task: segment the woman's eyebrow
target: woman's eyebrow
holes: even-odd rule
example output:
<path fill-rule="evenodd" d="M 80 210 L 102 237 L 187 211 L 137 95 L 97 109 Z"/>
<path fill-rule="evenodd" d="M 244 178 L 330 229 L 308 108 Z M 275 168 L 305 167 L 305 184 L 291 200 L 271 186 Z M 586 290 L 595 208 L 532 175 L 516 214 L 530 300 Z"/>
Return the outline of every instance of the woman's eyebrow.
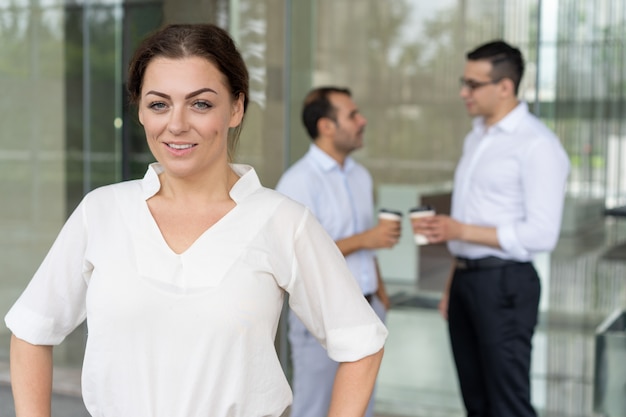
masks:
<path fill-rule="evenodd" d="M 214 90 L 210 88 L 202 88 L 198 90 L 188 94 L 185 97 L 185 99 L 189 99 L 190 98 L 198 95 L 205 92 L 209 92 L 217 95 L 217 92 Z"/>
<path fill-rule="evenodd" d="M 201 88 L 201 89 L 194 91 L 190 93 L 185 96 L 185 100 L 196 96 L 205 92 L 209 92 L 214 94 L 218 93 L 214 90 L 210 88 Z M 154 90 L 151 90 L 146 93 L 146 97 L 148 95 L 156 95 L 163 98 L 168 99 L 172 99 L 170 98 L 172 97 L 167 94 L 159 92 Z"/>

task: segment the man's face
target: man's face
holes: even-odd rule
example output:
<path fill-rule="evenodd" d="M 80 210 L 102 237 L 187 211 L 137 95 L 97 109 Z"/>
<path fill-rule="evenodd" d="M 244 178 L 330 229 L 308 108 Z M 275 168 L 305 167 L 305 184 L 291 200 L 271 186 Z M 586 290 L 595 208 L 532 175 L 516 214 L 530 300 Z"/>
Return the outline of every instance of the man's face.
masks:
<path fill-rule="evenodd" d="M 346 155 L 363 146 L 363 139 L 364 131 L 367 121 L 364 116 L 362 116 L 353 100 L 348 95 L 339 93 L 330 94 L 329 99 L 336 111 L 336 124 L 334 135 L 334 147 L 340 152 Z"/>
<path fill-rule="evenodd" d="M 467 61 L 465 65 L 460 93 L 460 97 L 464 100 L 466 110 L 471 117 L 482 116 L 489 120 L 498 110 L 500 103 L 499 84 L 500 80 L 494 80 L 491 76 L 492 65 L 490 61 L 481 60 L 477 61 Z"/>

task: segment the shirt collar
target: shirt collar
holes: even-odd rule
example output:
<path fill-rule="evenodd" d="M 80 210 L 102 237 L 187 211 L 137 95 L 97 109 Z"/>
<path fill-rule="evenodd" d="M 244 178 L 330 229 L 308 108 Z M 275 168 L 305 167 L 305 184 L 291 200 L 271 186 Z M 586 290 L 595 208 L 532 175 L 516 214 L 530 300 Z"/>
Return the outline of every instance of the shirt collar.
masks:
<path fill-rule="evenodd" d="M 515 131 L 515 130 L 521 121 L 529 112 L 527 103 L 521 100 L 520 103 L 503 118 L 497 123 L 490 128 L 500 130 L 509 133 Z M 484 117 L 476 117 L 473 121 L 473 129 L 477 131 L 483 132 L 487 129 L 484 123 Z"/>
<path fill-rule="evenodd" d="M 240 178 L 231 189 L 229 193 L 231 198 L 237 203 L 241 201 L 246 197 L 262 187 L 259 179 L 255 171 L 251 166 L 243 164 L 230 164 L 231 168 Z M 158 176 L 163 172 L 163 168 L 158 162 L 150 164 L 144 177 L 141 182 L 142 186 L 142 197 L 146 200 L 155 195 L 159 190 L 161 186 Z"/>
<path fill-rule="evenodd" d="M 311 143 L 308 153 L 310 158 L 324 171 L 328 172 L 336 169 L 341 171 L 348 172 L 355 166 L 355 162 L 352 158 L 348 156 L 345 161 L 343 167 L 339 165 L 339 163 L 316 145 Z"/>

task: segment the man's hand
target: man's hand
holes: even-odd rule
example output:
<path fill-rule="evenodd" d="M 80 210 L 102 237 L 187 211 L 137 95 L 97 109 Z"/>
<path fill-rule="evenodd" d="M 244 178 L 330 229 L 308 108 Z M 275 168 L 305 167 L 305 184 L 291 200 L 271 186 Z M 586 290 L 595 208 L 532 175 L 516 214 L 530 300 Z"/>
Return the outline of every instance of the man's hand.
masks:
<path fill-rule="evenodd" d="M 463 228 L 463 224 L 446 215 L 437 215 L 420 218 L 411 219 L 412 228 L 414 233 L 418 233 L 424 235 L 428 239 L 429 243 L 439 243 L 451 240 L 458 240 L 462 238 Z"/>
<path fill-rule="evenodd" d="M 401 223 L 396 221 L 381 221 L 374 227 L 364 232 L 365 236 L 365 246 L 370 249 L 391 248 L 397 244 L 401 235 Z"/>
<path fill-rule="evenodd" d="M 382 220 L 376 226 L 361 233 L 342 239 L 336 241 L 337 245 L 344 256 L 347 256 L 359 250 L 366 249 L 372 249 L 391 248 L 398 243 L 401 233 L 401 223 L 397 221 Z"/>

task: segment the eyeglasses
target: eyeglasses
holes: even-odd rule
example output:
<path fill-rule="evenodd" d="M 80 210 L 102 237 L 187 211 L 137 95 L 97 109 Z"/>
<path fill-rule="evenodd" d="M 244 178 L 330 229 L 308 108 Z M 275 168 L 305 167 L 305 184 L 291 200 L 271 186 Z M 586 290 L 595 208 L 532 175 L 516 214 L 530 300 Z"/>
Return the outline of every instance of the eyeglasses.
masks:
<path fill-rule="evenodd" d="M 462 77 L 461 77 L 459 81 L 460 81 L 460 87 L 462 88 L 466 87 L 467 88 L 472 92 L 480 88 L 490 84 L 495 84 L 499 83 L 502 79 L 497 79 L 483 82 L 477 81 L 470 79 L 466 79 Z"/>

